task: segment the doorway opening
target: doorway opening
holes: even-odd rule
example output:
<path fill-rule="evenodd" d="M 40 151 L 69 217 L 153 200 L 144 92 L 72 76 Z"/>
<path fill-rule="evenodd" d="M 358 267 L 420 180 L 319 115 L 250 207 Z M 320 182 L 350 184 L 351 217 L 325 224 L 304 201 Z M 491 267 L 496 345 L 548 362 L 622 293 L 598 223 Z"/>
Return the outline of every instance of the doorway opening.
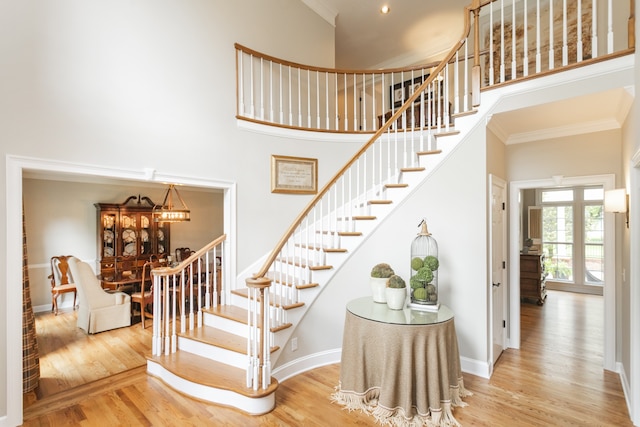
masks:
<path fill-rule="evenodd" d="M 520 287 L 520 257 L 522 229 L 522 214 L 523 210 L 522 191 L 526 189 L 564 187 L 591 186 L 600 186 L 605 190 L 614 188 L 615 182 L 615 176 L 611 174 L 603 175 L 576 177 L 556 177 L 549 179 L 522 181 L 514 181 L 510 183 L 509 201 L 509 221 L 510 225 L 509 238 L 509 280 L 510 286 L 509 309 L 509 347 L 519 349 L 521 341 L 521 330 Z M 604 257 L 604 284 L 603 289 L 604 311 L 603 369 L 615 371 L 615 278 L 614 274 L 615 258 L 615 223 L 612 215 L 605 215 L 604 222 L 604 241 L 603 245 Z"/>
<path fill-rule="evenodd" d="M 73 177 L 77 180 L 83 179 L 102 178 L 131 181 L 160 183 L 167 182 L 202 188 L 219 189 L 224 192 L 224 217 L 223 232 L 228 236 L 224 256 L 228 261 L 229 277 L 235 277 L 235 262 L 230 257 L 236 253 L 235 242 L 236 219 L 235 210 L 236 187 L 234 183 L 216 180 L 158 173 L 154 169 L 135 170 L 120 168 L 98 167 L 87 165 L 13 156 L 7 156 L 6 171 L 7 240 L 6 259 L 6 311 L 8 319 L 22 319 L 22 286 L 8 286 L 22 281 L 22 214 L 23 178 L 26 171 L 45 174 L 59 174 L 69 179 Z M 22 376 L 22 322 L 10 322 L 7 327 L 7 352 L 6 368 L 7 382 L 7 419 L 10 424 L 21 424 L 23 411 Z"/>

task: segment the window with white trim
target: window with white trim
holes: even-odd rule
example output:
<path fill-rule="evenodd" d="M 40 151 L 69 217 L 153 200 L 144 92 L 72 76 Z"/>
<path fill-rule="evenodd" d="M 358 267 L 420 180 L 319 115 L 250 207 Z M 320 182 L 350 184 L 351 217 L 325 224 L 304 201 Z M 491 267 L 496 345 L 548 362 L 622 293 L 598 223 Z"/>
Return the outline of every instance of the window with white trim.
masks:
<path fill-rule="evenodd" d="M 604 274 L 604 254 L 603 245 L 604 239 L 603 200 L 604 192 L 602 187 L 574 187 L 576 188 L 547 189 L 539 190 L 539 199 L 543 214 L 543 229 L 542 246 L 545 257 L 545 266 L 548 273 L 547 280 L 588 285 L 602 285 Z"/>

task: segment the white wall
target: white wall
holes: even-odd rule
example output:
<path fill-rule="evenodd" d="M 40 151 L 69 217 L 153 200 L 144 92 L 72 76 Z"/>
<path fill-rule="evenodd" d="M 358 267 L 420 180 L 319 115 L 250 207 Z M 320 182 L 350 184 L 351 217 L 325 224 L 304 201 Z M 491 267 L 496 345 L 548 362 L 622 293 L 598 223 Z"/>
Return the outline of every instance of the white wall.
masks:
<path fill-rule="evenodd" d="M 507 176 L 510 181 L 529 180 L 544 178 L 550 178 L 555 175 L 572 176 L 593 175 L 615 173 L 620 182 L 621 164 L 621 129 L 557 138 L 528 143 L 508 145 L 506 150 Z"/>
<path fill-rule="evenodd" d="M 388 262 L 400 276 L 409 280 L 411 243 L 420 231 L 419 222 L 426 218 L 429 230 L 438 243 L 440 264 L 438 279 L 440 302 L 452 308 L 455 314 L 455 321 L 460 353 L 464 361 L 470 361 L 474 368 L 481 365 L 487 373 L 488 347 L 487 302 L 486 199 L 487 176 L 486 165 L 476 160 L 486 156 L 484 126 L 479 126 L 468 141 L 458 146 L 446 162 L 446 167 L 439 168 L 417 190 L 414 194 L 388 216 L 379 228 L 336 274 L 314 304 L 314 310 L 309 311 L 291 336 L 298 337 L 298 350 L 293 352 L 286 346 L 277 362 L 278 366 L 304 356 L 341 348 L 342 344 L 346 304 L 357 297 L 370 295 L 369 274 L 372 266 L 380 262 Z"/>
<path fill-rule="evenodd" d="M 330 67 L 334 64 L 334 29 L 299 0 L 245 0 L 227 1 L 190 0 L 157 2 L 152 0 L 95 2 L 61 0 L 54 3 L 25 0 L 0 3 L 0 154 L 62 161 L 98 168 L 133 170 L 155 169 L 159 174 L 187 178 L 191 177 L 235 183 L 237 191 L 237 266 L 239 270 L 269 250 L 310 197 L 270 194 L 270 154 L 319 158 L 319 184 L 323 184 L 357 148 L 350 144 L 328 144 L 266 136 L 239 130 L 235 120 L 235 42 L 292 61 Z M 19 396 L 7 394 L 17 376 L 6 371 L 8 353 L 0 351 L 0 423 L 15 424 L 18 420 L 5 418 L 8 400 L 19 401 Z M 0 186 L 0 220 L 9 227 L 22 229 L 20 224 L 7 224 L 7 185 Z M 15 350 L 8 342 L 8 319 L 0 317 L 0 347 Z M 0 260 L 21 248 L 7 248 L 6 233 L 0 233 Z M 0 287 L 0 301 L 7 301 L 7 278 Z M 6 184 L 6 162 L 2 161 L 0 174 Z M 9 270 L 6 277 L 16 278 Z"/>

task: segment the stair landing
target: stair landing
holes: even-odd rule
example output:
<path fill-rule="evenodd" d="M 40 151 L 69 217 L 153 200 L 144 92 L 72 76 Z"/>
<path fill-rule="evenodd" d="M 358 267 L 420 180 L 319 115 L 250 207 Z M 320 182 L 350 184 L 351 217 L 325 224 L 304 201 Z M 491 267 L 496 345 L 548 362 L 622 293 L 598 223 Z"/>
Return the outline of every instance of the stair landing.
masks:
<path fill-rule="evenodd" d="M 271 378 L 271 383 L 268 388 L 256 390 L 244 386 L 246 382 L 246 371 L 186 352 L 179 352 L 167 355 L 147 357 L 147 370 L 148 374 L 158 377 L 171 387 L 199 400 L 236 408 L 244 412 L 254 415 L 260 415 L 270 412 L 275 406 L 275 392 L 278 386 L 276 378 Z"/>

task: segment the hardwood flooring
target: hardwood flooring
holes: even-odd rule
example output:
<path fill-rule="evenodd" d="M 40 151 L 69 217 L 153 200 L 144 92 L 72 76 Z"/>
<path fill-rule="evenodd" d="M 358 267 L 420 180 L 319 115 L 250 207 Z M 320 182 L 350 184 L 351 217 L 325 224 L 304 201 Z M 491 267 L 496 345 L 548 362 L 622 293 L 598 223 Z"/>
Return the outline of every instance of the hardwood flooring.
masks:
<path fill-rule="evenodd" d="M 146 374 L 144 355 L 149 352 L 150 327 L 143 331 L 139 325 L 90 336 L 75 328 L 75 312 L 66 312 L 56 316 L 45 314 L 36 316 L 41 357 L 41 383 L 36 392 L 25 395 L 24 426 L 88 426 L 101 425 L 164 426 L 370 426 L 375 424 L 373 419 L 359 412 L 348 412 L 330 401 L 330 396 L 339 381 L 340 364 L 318 368 L 282 382 L 276 394 L 276 408 L 271 413 L 260 416 L 246 415 L 234 409 L 203 403 L 181 395 Z M 603 314 L 603 297 L 551 291 L 544 306 L 522 304 L 522 349 L 505 351 L 499 360 L 491 380 L 464 374 L 465 386 L 475 394 L 466 398 L 468 407 L 454 409 L 455 418 L 464 426 L 518 427 L 523 426 L 631 426 L 618 374 L 602 370 Z"/>

